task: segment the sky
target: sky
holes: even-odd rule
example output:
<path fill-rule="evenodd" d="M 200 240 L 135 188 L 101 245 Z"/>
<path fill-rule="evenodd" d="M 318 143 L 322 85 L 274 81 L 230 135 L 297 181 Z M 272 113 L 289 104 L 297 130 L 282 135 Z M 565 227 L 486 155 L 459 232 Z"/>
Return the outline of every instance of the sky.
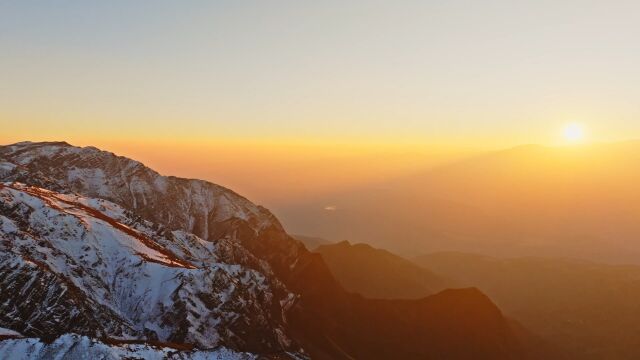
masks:
<path fill-rule="evenodd" d="M 640 49 L 637 45 L 639 3 L 635 1 L 355 1 L 179 1 L 26 1 L 0 1 L 0 119 L 12 138 L 50 138 L 175 139 L 206 142 L 214 139 L 412 142 L 488 142 L 507 145 L 522 143 L 550 143 L 564 122 L 579 121 L 588 124 L 599 138 L 616 139 L 639 133 Z"/>
<path fill-rule="evenodd" d="M 325 157 L 328 167 L 337 155 L 353 159 L 353 147 L 370 149 L 367 156 L 414 153 L 415 148 L 499 148 L 528 143 L 561 144 L 563 128 L 569 123 L 581 123 L 589 141 L 617 141 L 640 137 L 640 49 L 638 45 L 640 1 L 374 1 L 70 1 L 0 1 L 0 144 L 26 140 L 65 140 L 77 145 L 96 145 L 147 158 L 169 172 L 178 165 L 154 160 L 152 154 L 176 152 L 188 156 L 191 150 L 198 149 L 196 162 L 225 153 L 224 161 L 242 167 L 261 161 L 265 148 L 283 154 L 267 166 L 297 161 L 286 154 L 302 152 Z M 231 161 L 241 151 L 250 162 Z"/>

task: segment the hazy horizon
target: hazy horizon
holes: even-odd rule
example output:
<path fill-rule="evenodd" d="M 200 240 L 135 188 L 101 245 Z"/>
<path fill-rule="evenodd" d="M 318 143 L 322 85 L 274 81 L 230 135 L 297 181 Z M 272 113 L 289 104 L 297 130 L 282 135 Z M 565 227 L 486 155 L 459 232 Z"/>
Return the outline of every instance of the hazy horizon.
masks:
<path fill-rule="evenodd" d="M 213 141 L 207 144 L 171 144 L 116 142 L 76 142 L 63 138 L 27 139 L 4 136 L 0 133 L 0 144 L 6 145 L 23 141 L 63 141 L 75 146 L 92 146 L 140 161 L 164 175 L 191 178 L 198 178 L 220 184 L 246 196 L 250 199 L 268 207 L 273 206 L 277 207 L 320 197 L 324 195 L 351 191 L 364 187 L 389 184 L 396 180 L 458 162 L 493 153 L 529 146 L 565 149 L 573 152 L 605 145 L 632 143 L 640 140 L 634 139 L 612 142 L 584 142 L 577 144 L 548 145 L 531 143 L 505 147 L 485 147 L 428 145 L 404 145 L 343 143 L 335 144 L 304 142 L 285 144 L 274 142 L 245 142 L 223 141 L 219 143 Z"/>

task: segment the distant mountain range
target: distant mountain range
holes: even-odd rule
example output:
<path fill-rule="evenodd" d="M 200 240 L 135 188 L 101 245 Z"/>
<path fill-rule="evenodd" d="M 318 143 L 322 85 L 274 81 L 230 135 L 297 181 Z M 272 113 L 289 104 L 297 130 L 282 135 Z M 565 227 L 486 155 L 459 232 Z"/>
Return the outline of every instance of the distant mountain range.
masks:
<path fill-rule="evenodd" d="M 276 208 L 276 212 L 290 231 L 331 239 L 348 239 L 354 242 L 364 242 L 405 255 L 443 251 L 460 251 L 502 256 L 541 256 L 581 258 L 613 263 L 640 263 L 640 222 L 636 221 L 640 210 L 640 140 L 622 143 L 601 144 L 567 147 L 549 147 L 530 145 L 481 155 L 373 186 L 366 186 Z M 330 204 L 332 211 L 324 209 Z"/>
<path fill-rule="evenodd" d="M 335 244 L 321 246 L 314 251 L 319 252 L 337 279 L 347 290 L 373 297 L 403 299 L 428 294 L 435 278 L 438 285 L 444 283 L 450 287 L 476 287 L 493 299 L 506 315 L 516 320 L 541 338 L 543 347 L 550 346 L 558 351 L 553 358 L 564 356 L 568 359 L 637 359 L 640 355 L 639 338 L 640 328 L 640 306 L 637 301 L 640 296 L 640 266 L 626 265 L 606 265 L 587 261 L 553 258 L 522 257 L 518 258 L 500 258 L 457 252 L 441 252 L 415 257 L 410 261 L 386 251 L 363 244 L 350 245 L 347 241 Z"/>
<path fill-rule="evenodd" d="M 507 315 L 518 320 L 527 328 L 552 343 L 563 348 L 577 359 L 640 359 L 640 303 L 640 266 L 628 265 L 608 265 L 585 261 L 567 259 L 527 257 L 506 259 L 469 254 L 446 252 L 426 255 L 413 259 L 416 263 L 442 275 L 452 278 L 462 286 L 476 286 L 491 297 Z"/>
<path fill-rule="evenodd" d="M 447 290 L 416 300 L 371 300 L 344 290 L 333 276 L 319 254 L 310 253 L 303 244 L 288 235 L 275 217 L 267 210 L 225 188 L 203 181 L 163 176 L 139 163 L 92 147 L 80 148 L 64 143 L 23 143 L 0 147 L 0 329 L 0 357 L 17 354 L 26 359 L 75 356 L 80 352 L 89 357 L 112 356 L 165 357 L 169 352 L 173 358 L 376 359 L 520 359 L 538 357 L 531 335 L 508 321 L 488 297 L 476 289 Z"/>
<path fill-rule="evenodd" d="M 319 246 L 313 251 L 320 253 L 334 276 L 347 290 L 358 293 L 368 298 L 391 299 L 418 299 L 439 292 L 446 288 L 456 287 L 454 282 L 437 275 L 430 271 L 411 262 L 384 250 L 376 249 L 366 244 L 350 244 L 347 240 L 339 243 Z"/>
<path fill-rule="evenodd" d="M 319 246 L 324 245 L 332 244 L 332 242 L 326 239 L 315 237 L 300 235 L 291 235 L 297 240 L 298 240 L 304 244 L 307 249 L 312 251 L 319 247 Z"/>

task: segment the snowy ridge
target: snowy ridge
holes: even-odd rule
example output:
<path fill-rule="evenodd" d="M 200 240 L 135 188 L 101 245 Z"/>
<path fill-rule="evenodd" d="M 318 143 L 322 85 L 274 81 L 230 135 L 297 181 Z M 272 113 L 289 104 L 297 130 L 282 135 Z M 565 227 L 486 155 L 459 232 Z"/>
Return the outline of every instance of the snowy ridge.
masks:
<path fill-rule="evenodd" d="M 253 203 L 229 189 L 206 181 L 164 176 L 136 161 L 91 147 L 75 147 L 63 142 L 48 142 L 38 143 L 25 142 L 0 147 L 0 160 L 6 170 L 0 171 L 0 182 L 19 182 L 64 194 L 78 194 L 88 197 L 108 200 L 135 214 L 135 216 L 152 222 L 170 230 L 179 230 L 196 235 L 204 240 L 217 241 L 224 239 L 236 242 L 259 258 L 268 262 L 276 274 L 287 276 L 293 263 L 306 252 L 302 244 L 288 236 L 275 216 L 266 209 Z"/>
<path fill-rule="evenodd" d="M 122 205 L 131 210 L 144 210 L 149 207 L 155 207 L 163 221 L 157 223 L 170 224 L 177 223 L 180 227 L 208 240 L 217 232 L 211 227 L 216 224 L 235 219 L 249 222 L 256 231 L 277 224 L 277 220 L 265 209 L 255 205 L 245 198 L 228 189 L 205 181 L 162 176 L 139 162 L 91 147 L 78 148 L 62 142 L 42 143 L 23 142 L 0 148 L 0 175 L 4 181 L 18 181 L 65 193 L 75 192 L 90 197 L 106 199 Z M 162 208 L 169 203 L 179 211 L 168 211 Z"/>
<path fill-rule="evenodd" d="M 206 349 L 224 346 L 261 352 L 272 352 L 297 349 L 285 333 L 283 311 L 273 312 L 274 305 L 292 296 L 271 274 L 268 266 L 234 243 L 226 240 L 207 242 L 194 235 L 179 231 L 169 231 L 149 222 L 135 219 L 127 210 L 105 200 L 60 194 L 44 189 L 13 183 L 0 184 L 0 311 L 0 325 L 33 336 L 50 335 L 76 332 L 92 336 L 165 341 L 191 344 Z"/>

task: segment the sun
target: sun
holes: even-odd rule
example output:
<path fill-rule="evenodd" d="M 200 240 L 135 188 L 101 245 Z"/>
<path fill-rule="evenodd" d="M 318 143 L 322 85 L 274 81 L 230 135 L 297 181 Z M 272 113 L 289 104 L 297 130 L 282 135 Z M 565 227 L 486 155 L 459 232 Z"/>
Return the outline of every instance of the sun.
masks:
<path fill-rule="evenodd" d="M 584 128 L 582 124 L 578 123 L 569 123 L 564 127 L 563 131 L 563 135 L 566 141 L 574 143 L 583 140 L 585 135 Z"/>

